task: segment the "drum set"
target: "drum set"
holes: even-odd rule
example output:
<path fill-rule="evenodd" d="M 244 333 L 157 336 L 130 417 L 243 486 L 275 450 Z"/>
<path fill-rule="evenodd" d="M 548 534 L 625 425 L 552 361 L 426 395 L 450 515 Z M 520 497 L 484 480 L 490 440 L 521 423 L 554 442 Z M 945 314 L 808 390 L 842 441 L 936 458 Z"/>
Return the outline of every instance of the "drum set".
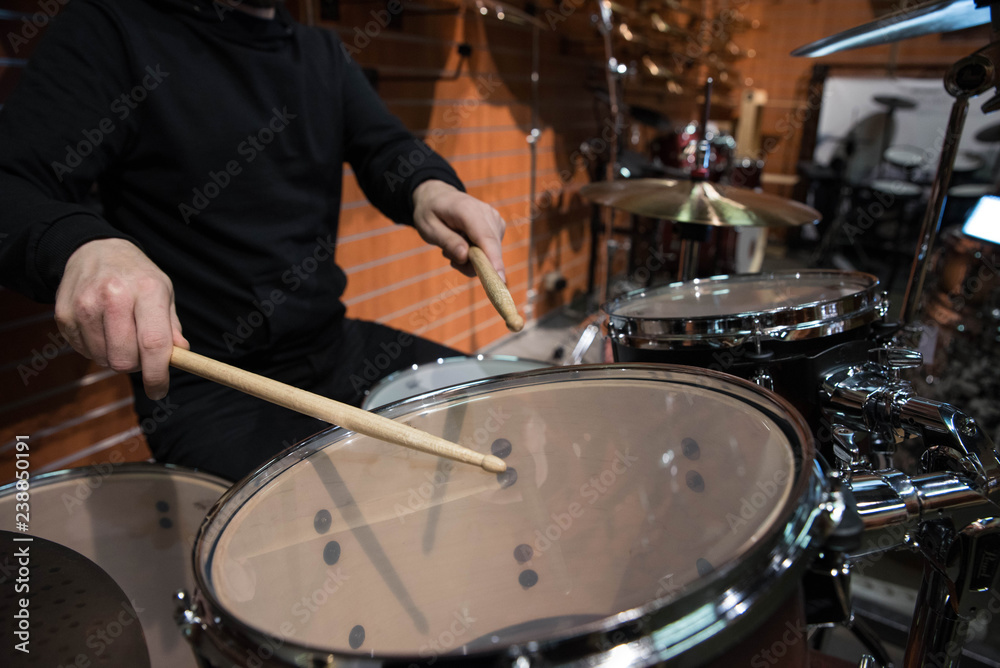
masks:
<path fill-rule="evenodd" d="M 925 567 L 903 666 L 958 666 L 970 622 L 1000 611 L 1000 455 L 977 418 L 948 403 L 920 395 L 903 373 L 922 364 L 919 352 L 904 345 L 916 319 L 888 322 L 889 303 L 874 275 L 818 269 L 694 278 L 698 226 L 797 226 L 817 219 L 809 207 L 706 180 L 634 179 L 587 186 L 584 195 L 612 208 L 688 225 L 680 281 L 610 297 L 603 307 L 615 363 L 545 368 L 547 363 L 498 357 L 440 361 L 394 375 L 373 389 L 365 406 L 381 415 L 503 460 L 508 470 L 492 474 L 335 426 L 280 454 L 236 485 L 170 466 L 134 465 L 72 470 L 32 481 L 33 520 L 48 539 L 93 562 L 94 583 L 105 573 L 122 589 L 145 637 L 145 646 L 125 639 L 119 608 L 98 605 L 90 618 L 60 617 L 70 594 L 53 600 L 51 624 L 84 625 L 88 640 L 119 627 L 116 665 L 225 667 L 594 666 L 887 666 L 892 663 L 880 640 L 852 613 L 851 565 L 903 550 L 920 555 Z M 813 647 L 812 630 L 835 626 L 850 628 L 867 650 L 859 664 L 824 656 Z M 902 313 L 915 312 L 937 229 L 923 230 Z M 75 656 L 56 631 L 37 647 L 50 665 L 74 665 Z M 958 264 L 946 260 L 940 290 L 962 284 Z M 0 509 L 13 518 L 18 487 L 0 488 Z M 948 256 L 972 253 L 962 239 L 947 238 Z M 52 568 L 83 568 L 53 551 Z M 961 81 L 971 82 L 975 63 L 963 62 Z M 938 178 L 951 170 L 945 150 Z"/>

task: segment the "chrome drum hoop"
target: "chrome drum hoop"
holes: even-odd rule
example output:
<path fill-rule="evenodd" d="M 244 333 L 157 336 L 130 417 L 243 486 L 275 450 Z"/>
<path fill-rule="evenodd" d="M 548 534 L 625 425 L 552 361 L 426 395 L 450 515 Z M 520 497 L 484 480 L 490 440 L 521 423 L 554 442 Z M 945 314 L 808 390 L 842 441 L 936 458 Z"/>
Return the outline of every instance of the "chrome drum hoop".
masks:
<path fill-rule="evenodd" d="M 30 481 L 31 487 L 39 486 L 50 483 L 71 480 L 93 476 L 105 477 L 133 474 L 142 474 L 165 475 L 169 477 L 189 478 L 218 485 L 226 490 L 231 486 L 230 482 L 212 474 L 183 466 L 166 463 L 142 461 L 142 462 L 101 463 L 46 472 L 31 476 Z M 0 486 L 0 497 L 15 491 L 16 481 Z"/>
<path fill-rule="evenodd" d="M 666 662 L 672 666 L 700 666 L 736 643 L 799 588 L 801 576 L 831 530 L 829 487 L 817 461 L 809 427 L 786 400 L 747 381 L 718 372 L 673 365 L 643 364 L 639 365 L 589 365 L 538 370 L 478 381 L 388 406 L 376 412 L 391 418 L 414 412 L 415 408 L 475 393 L 486 394 L 499 387 L 525 387 L 556 382 L 569 378 L 579 382 L 621 379 L 659 380 L 664 374 L 697 380 L 721 392 L 735 385 L 756 395 L 756 407 L 780 422 L 799 447 L 794 454 L 795 476 L 791 491 L 773 525 L 744 558 L 720 564 L 711 574 L 649 603 L 579 627 L 565 637 L 507 645 L 466 655 L 445 654 L 432 657 L 443 665 L 521 666 L 537 662 L 549 666 L 643 666 Z M 206 554 L 244 503 L 279 475 L 348 432 L 336 426 L 306 440 L 266 464 L 231 489 L 210 510 L 197 538 L 193 559 L 196 584 L 195 606 L 203 634 L 196 632 L 195 645 L 213 642 L 212 654 L 229 658 L 258 655 L 257 648 L 266 648 L 262 666 L 333 666 L 370 667 L 426 664 L 429 658 L 338 651 L 303 645 L 252 626 L 236 618 L 219 601 L 207 582 L 211 556 Z M 221 646 L 227 649 L 224 655 L 217 654 Z"/>
<path fill-rule="evenodd" d="M 854 330 L 880 319 L 889 307 L 880 291 L 878 278 L 866 273 L 828 270 L 798 270 L 761 274 L 727 275 L 670 284 L 651 289 L 643 289 L 630 292 L 604 305 L 603 310 L 607 314 L 609 335 L 616 344 L 631 348 L 668 350 L 696 346 L 715 348 L 729 348 L 741 345 L 755 332 L 760 332 L 765 339 L 787 342 L 820 338 Z M 791 284 L 803 280 L 843 283 L 850 279 L 863 284 L 861 289 L 834 299 L 818 300 L 778 307 L 738 311 L 695 317 L 657 317 L 628 315 L 621 313 L 624 307 L 680 289 L 722 290 L 757 283 Z"/>

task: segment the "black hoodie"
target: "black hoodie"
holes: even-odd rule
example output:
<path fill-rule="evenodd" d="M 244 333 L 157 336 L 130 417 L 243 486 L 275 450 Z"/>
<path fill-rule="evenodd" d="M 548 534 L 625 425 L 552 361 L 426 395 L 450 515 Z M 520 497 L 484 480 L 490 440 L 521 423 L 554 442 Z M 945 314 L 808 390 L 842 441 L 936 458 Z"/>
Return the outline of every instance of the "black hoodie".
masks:
<path fill-rule="evenodd" d="M 174 282 L 178 315 L 193 349 L 224 359 L 281 361 L 300 355 L 340 323 L 346 277 L 330 256 L 337 232 L 343 162 L 349 162 L 368 198 L 393 221 L 412 224 L 412 189 L 431 177 L 462 186 L 446 162 L 417 141 L 384 106 L 332 31 L 298 25 L 279 2 L 276 20 L 261 20 L 209 0 L 72 0 L 43 37 L 21 81 L 0 114 L 0 283 L 41 301 L 52 301 L 69 255 L 85 241 L 116 236 L 134 241 Z M 88 204 L 96 181 L 101 207 Z"/>

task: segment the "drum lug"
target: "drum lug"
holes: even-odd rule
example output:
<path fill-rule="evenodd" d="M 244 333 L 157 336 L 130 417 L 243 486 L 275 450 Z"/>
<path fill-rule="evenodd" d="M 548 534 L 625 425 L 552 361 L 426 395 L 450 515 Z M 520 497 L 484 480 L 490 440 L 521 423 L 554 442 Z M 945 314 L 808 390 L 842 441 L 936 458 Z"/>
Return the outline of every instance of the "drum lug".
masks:
<path fill-rule="evenodd" d="M 876 308 L 876 312 L 880 318 L 885 318 L 889 311 L 891 306 L 888 293 L 884 291 L 880 293 L 880 297 L 877 301 Z"/>
<path fill-rule="evenodd" d="M 200 607 L 197 602 L 193 601 L 186 589 L 180 589 L 174 593 L 175 605 L 175 621 L 178 625 L 183 635 L 193 646 L 197 645 L 200 635 L 204 628 Z"/>
<path fill-rule="evenodd" d="M 774 390 L 774 384 L 773 377 L 763 368 L 758 368 L 751 377 L 750 380 L 759 386 L 767 390 L 772 391 Z"/>

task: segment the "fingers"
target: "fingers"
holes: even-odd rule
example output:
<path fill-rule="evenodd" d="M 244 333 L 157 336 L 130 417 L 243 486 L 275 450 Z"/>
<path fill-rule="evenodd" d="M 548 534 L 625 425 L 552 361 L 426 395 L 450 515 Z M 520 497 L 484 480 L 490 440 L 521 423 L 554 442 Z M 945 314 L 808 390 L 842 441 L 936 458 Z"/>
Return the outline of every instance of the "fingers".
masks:
<path fill-rule="evenodd" d="M 468 258 L 468 242 L 464 237 L 442 221 L 438 216 L 433 213 L 428 212 L 422 222 L 420 233 L 424 240 L 441 248 L 445 257 L 451 261 L 452 266 L 459 269 L 468 275 L 474 275 L 467 266 Z"/>
<path fill-rule="evenodd" d="M 104 367 L 108 366 L 108 355 L 105 340 L 104 314 L 97 296 L 92 290 L 64 291 L 60 289 L 57 295 L 55 318 L 61 332 L 75 350 L 85 357 Z"/>
<path fill-rule="evenodd" d="M 109 239 L 90 242 L 80 247 L 69 259 L 57 292 L 55 314 L 60 330 L 75 349 L 98 364 L 120 372 L 132 372 L 142 369 L 145 392 L 154 399 L 165 397 L 169 384 L 169 361 L 173 346 L 190 347 L 182 333 L 174 302 L 172 285 L 168 277 L 135 246 L 123 240 Z"/>
<path fill-rule="evenodd" d="M 106 343 L 106 363 L 112 370 L 122 373 L 132 372 L 138 370 L 139 360 L 136 341 L 136 318 L 134 314 L 137 303 L 130 290 L 119 281 L 112 280 L 107 283 L 104 289 L 104 306 L 103 321 L 104 339 Z"/>
<path fill-rule="evenodd" d="M 169 365 L 175 336 L 174 323 L 176 316 L 174 312 L 172 294 L 162 285 L 151 287 L 143 298 L 137 301 L 135 311 L 135 328 L 137 348 L 146 395 L 155 400 L 166 396 L 169 385 Z"/>

